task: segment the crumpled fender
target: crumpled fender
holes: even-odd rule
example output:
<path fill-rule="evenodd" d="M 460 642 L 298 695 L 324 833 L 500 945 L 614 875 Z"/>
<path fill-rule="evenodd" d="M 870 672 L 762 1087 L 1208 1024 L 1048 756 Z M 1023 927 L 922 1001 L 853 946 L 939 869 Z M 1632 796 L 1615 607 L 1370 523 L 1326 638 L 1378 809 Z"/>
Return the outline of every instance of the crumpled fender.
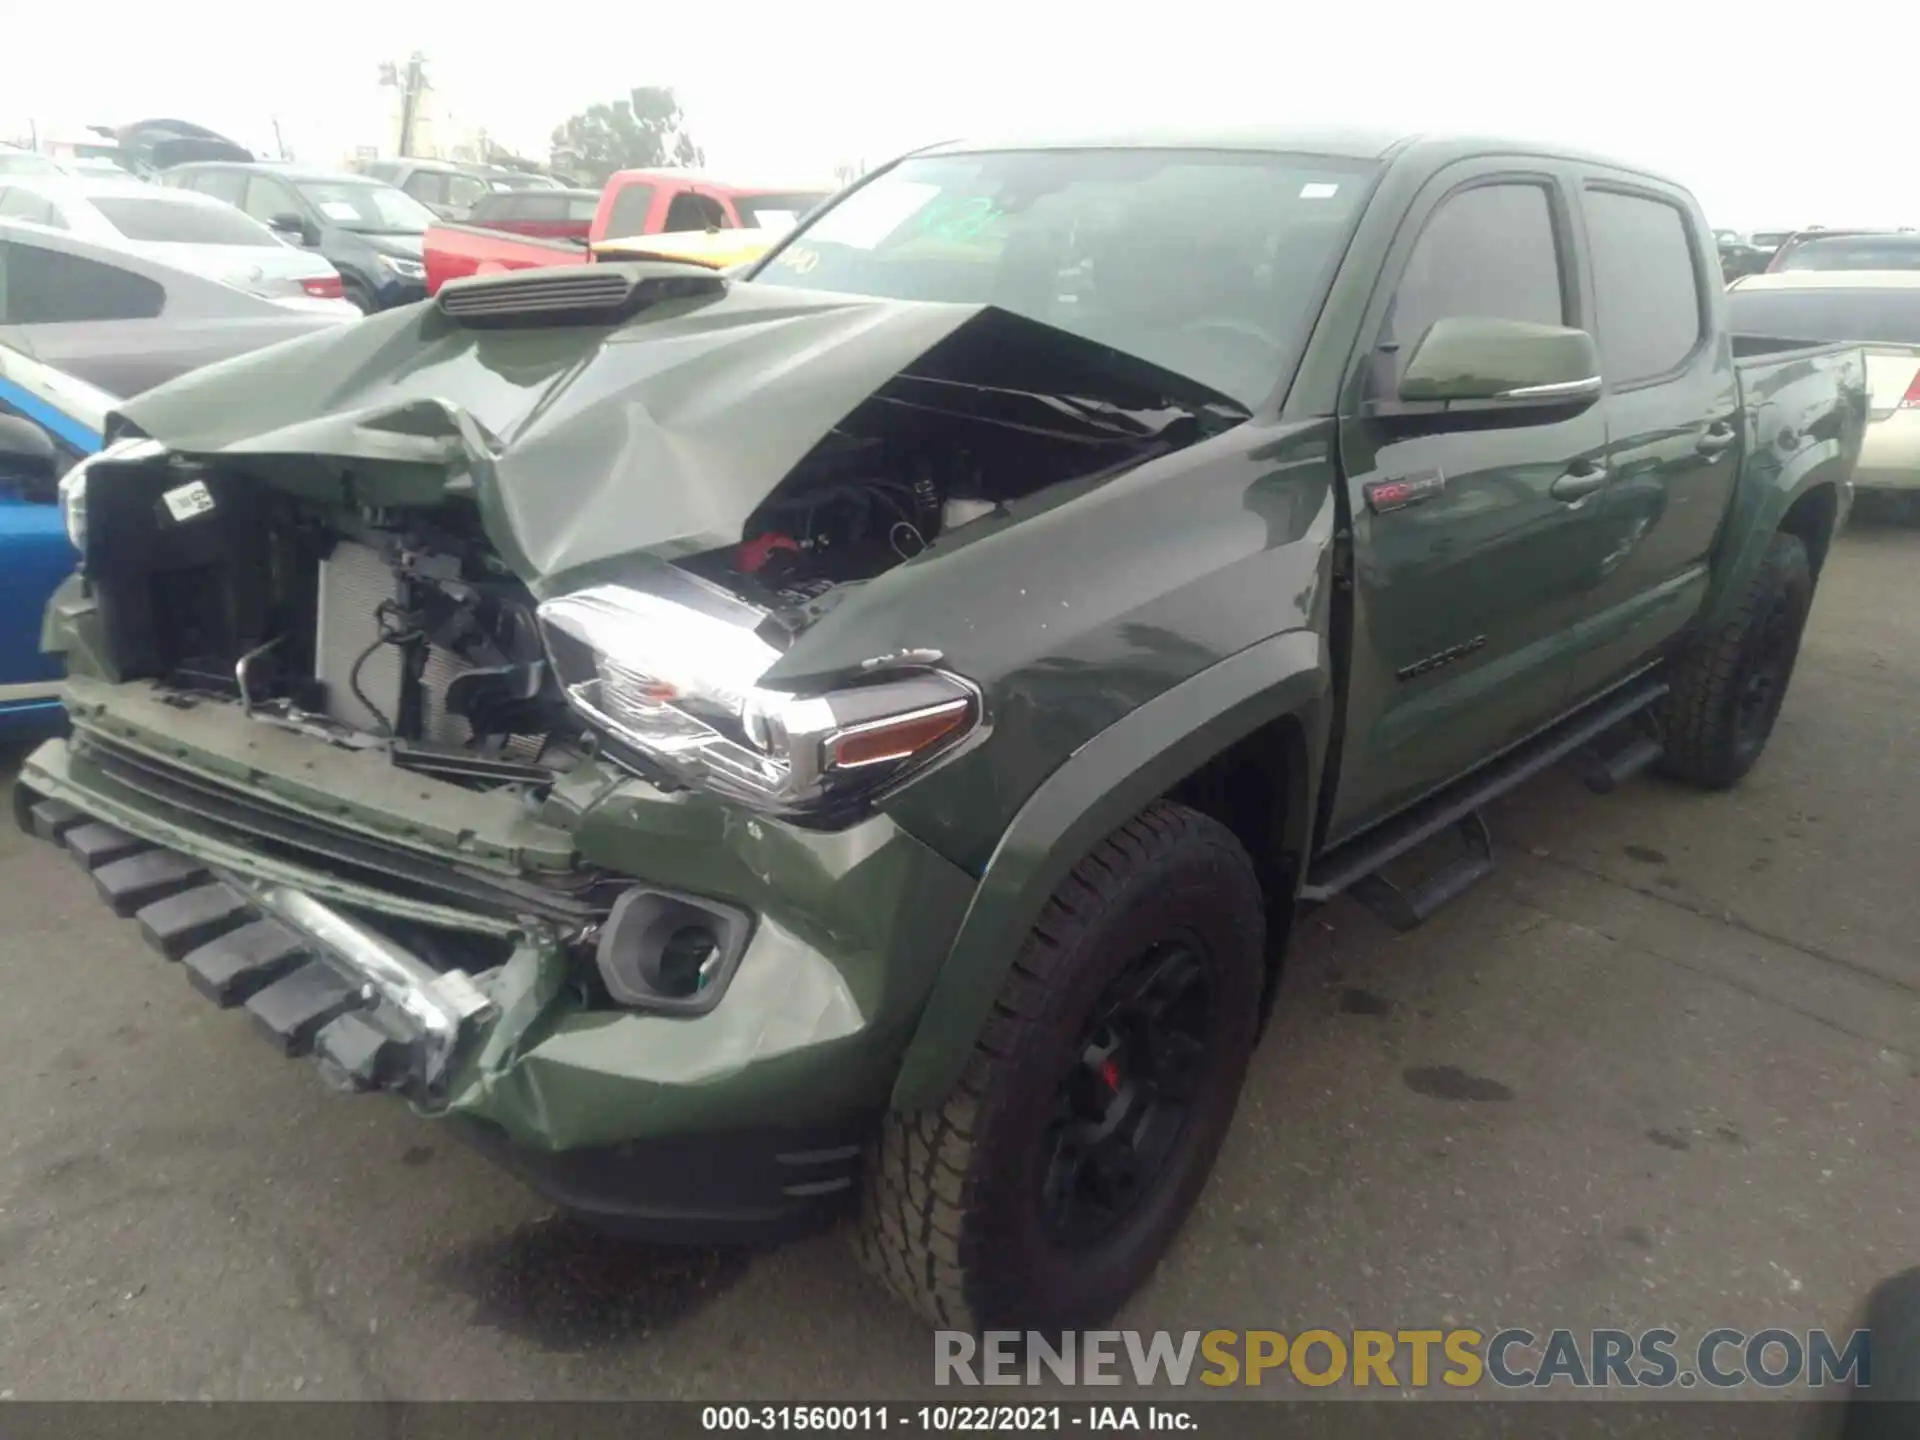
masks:
<path fill-rule="evenodd" d="M 1315 806 L 1330 720 L 1332 688 L 1330 653 L 1324 636 L 1305 629 L 1286 632 L 1249 647 L 1196 674 L 1128 714 L 1077 750 L 1028 799 L 995 848 L 903 1059 L 891 1100 L 894 1109 L 915 1111 L 938 1103 L 957 1079 L 1022 942 L 1053 890 L 1098 841 L 1212 758 L 1268 723 L 1290 716 L 1298 718 L 1308 742 L 1307 784 L 1285 801 L 1303 825 Z"/>

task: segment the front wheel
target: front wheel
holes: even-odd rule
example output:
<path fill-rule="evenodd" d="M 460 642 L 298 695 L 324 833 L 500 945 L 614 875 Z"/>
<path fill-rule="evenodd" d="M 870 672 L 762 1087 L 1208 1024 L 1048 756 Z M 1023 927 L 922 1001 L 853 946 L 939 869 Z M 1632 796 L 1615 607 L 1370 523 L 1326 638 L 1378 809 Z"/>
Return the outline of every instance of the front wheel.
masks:
<path fill-rule="evenodd" d="M 372 294 L 359 282 L 350 279 L 343 282 L 343 297 L 364 315 L 374 313 L 377 307 Z"/>
<path fill-rule="evenodd" d="M 1749 771 L 1763 751 L 1777 719 L 1797 658 L 1815 587 L 1805 545 L 1791 534 L 1775 534 L 1732 617 L 1718 631 L 1706 636 L 1676 662 L 1661 718 L 1665 747 L 1662 768 L 1671 775 L 1712 789 L 1730 788 Z"/>
<path fill-rule="evenodd" d="M 937 1112 L 889 1117 L 873 1150 L 857 1245 L 866 1264 L 923 1316 L 943 1327 L 1082 1328 L 1107 1317 L 1144 1282 L 1199 1196 L 1230 1123 L 1255 1037 L 1265 971 L 1262 891 L 1246 854 L 1227 828 L 1196 811 L 1162 801 L 1105 839 L 1056 890 L 1022 948 L 954 1091 Z"/>

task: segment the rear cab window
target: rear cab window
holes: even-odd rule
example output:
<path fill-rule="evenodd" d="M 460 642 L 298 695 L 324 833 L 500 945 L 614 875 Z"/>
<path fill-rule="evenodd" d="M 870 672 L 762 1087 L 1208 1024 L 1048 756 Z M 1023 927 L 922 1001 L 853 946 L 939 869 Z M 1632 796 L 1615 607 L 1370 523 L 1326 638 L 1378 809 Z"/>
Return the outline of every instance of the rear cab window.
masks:
<path fill-rule="evenodd" d="M 1584 189 L 1583 202 L 1594 284 L 1598 342 L 1608 385 L 1615 390 L 1658 381 L 1685 369 L 1709 336 L 1706 294 L 1700 279 L 1701 257 L 1696 256 L 1690 216 L 1679 204 L 1646 192 L 1591 183 Z"/>

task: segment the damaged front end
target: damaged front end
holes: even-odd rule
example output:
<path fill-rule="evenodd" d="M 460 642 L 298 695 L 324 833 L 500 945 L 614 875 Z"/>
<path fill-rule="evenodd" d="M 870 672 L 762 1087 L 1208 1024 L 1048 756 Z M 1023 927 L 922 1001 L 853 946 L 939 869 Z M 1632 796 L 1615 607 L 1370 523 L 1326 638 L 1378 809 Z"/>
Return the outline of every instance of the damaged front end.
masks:
<path fill-rule="evenodd" d="M 405 1093 L 420 1109 L 472 1119 L 521 1158 L 748 1128 L 771 1110 L 799 1128 L 769 1153 L 839 1155 L 884 1103 L 901 1047 L 970 899 L 973 880 L 888 819 L 886 797 L 986 740 L 994 717 L 966 662 L 964 631 L 872 647 L 857 664 L 811 660 L 809 634 L 836 613 L 842 653 L 872 582 L 1014 525 L 1037 496 L 1088 487 L 1236 423 L 1245 413 L 1203 386 L 994 309 L 795 294 L 668 265 L 630 265 L 450 285 L 436 305 L 389 313 L 164 386 L 114 418 L 111 446 L 71 474 L 62 494 L 83 565 L 48 611 L 48 645 L 67 654 L 72 737 L 36 751 L 22 775 L 22 822 L 73 851 L 109 899 L 221 1004 L 245 1005 L 290 1053 L 314 1052 L 339 1084 Z"/>

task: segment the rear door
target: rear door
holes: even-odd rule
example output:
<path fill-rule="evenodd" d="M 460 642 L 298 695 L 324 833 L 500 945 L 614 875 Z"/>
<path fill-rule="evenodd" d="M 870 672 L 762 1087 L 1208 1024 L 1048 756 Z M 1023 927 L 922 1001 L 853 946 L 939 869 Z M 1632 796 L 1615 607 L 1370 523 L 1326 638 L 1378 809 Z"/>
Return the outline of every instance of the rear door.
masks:
<path fill-rule="evenodd" d="M 1416 427 L 1367 417 L 1366 400 L 1396 395 L 1400 369 L 1433 322 L 1448 317 L 1488 317 L 1585 328 L 1589 304 L 1581 281 L 1568 174 L 1533 161 L 1507 169 L 1477 161 L 1442 172 L 1421 195 L 1396 240 L 1374 299 L 1341 420 L 1340 445 L 1353 523 L 1353 635 L 1341 773 L 1329 838 L 1341 839 L 1552 722 L 1565 698 L 1570 670 L 1565 638 L 1580 618 L 1597 557 L 1596 503 L 1604 482 L 1605 426 L 1597 405 L 1486 418 L 1472 429 L 1438 415 Z M 1374 513 L 1367 488 L 1381 481 L 1421 481 L 1419 502 Z"/>
<path fill-rule="evenodd" d="M 1573 665 L 1572 700 L 1584 699 L 1625 677 L 1659 653 L 1698 613 L 1708 582 L 1710 557 L 1730 502 L 1739 464 L 1739 394 L 1729 338 L 1718 318 L 1716 264 L 1703 222 L 1686 192 L 1638 176 L 1582 167 L 1580 205 L 1592 273 L 1598 339 L 1602 353 L 1609 481 L 1602 503 L 1606 545 Z"/>

